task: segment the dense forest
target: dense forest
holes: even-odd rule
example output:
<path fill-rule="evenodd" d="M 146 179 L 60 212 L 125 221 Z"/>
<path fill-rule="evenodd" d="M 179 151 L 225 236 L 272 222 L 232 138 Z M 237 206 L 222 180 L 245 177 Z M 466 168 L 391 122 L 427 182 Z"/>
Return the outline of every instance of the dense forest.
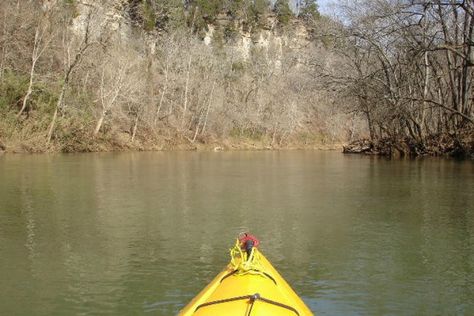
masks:
<path fill-rule="evenodd" d="M 214 148 L 313 148 L 351 142 L 346 151 L 398 155 L 472 155 L 474 148 L 473 68 L 474 64 L 474 0 L 458 1 L 428 1 L 370 0 L 337 2 L 332 17 L 320 15 L 316 1 L 292 0 L 104 0 L 100 1 L 74 0 L 5 0 L 0 3 L 0 150 L 33 152 L 60 151 L 67 152 L 135 149 L 140 150 Z"/>

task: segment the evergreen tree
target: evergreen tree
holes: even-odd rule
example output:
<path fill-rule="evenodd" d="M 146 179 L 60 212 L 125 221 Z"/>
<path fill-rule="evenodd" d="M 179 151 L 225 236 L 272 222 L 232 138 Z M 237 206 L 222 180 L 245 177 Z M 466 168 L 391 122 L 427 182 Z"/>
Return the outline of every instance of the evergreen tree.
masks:
<path fill-rule="evenodd" d="M 155 0 L 156 16 L 156 28 L 167 30 L 168 29 L 174 29 L 183 27 L 185 24 L 185 8 L 182 0 Z"/>
<path fill-rule="evenodd" d="M 132 21 L 141 26 L 146 31 L 175 29 L 185 25 L 185 8 L 183 5 L 182 0 L 130 0 L 128 4 L 128 13 Z"/>
<path fill-rule="evenodd" d="M 248 0 L 226 0 L 224 6 L 224 8 L 227 12 L 233 18 L 239 19 L 243 18 L 244 15 L 248 4 Z"/>
<path fill-rule="evenodd" d="M 270 6 L 270 2 L 267 0 L 253 0 L 250 9 L 250 16 L 253 21 L 254 22 L 258 25 L 263 24 L 263 20 L 265 17 L 266 13 L 268 13 Z"/>
<path fill-rule="evenodd" d="M 188 25 L 193 27 L 195 32 L 201 32 L 206 29 L 208 24 L 215 22 L 216 18 L 223 8 L 223 0 L 194 0 L 188 2 L 187 11 L 189 12 Z"/>
<path fill-rule="evenodd" d="M 306 20 L 314 20 L 319 19 L 320 15 L 318 8 L 317 2 L 314 0 L 299 0 L 298 4 L 297 2 L 298 8 L 298 16 Z"/>
<path fill-rule="evenodd" d="M 283 25 L 287 25 L 289 22 L 293 14 L 291 10 L 289 5 L 288 0 L 277 0 L 274 6 L 274 10 L 277 16 L 278 21 Z"/>
<path fill-rule="evenodd" d="M 151 31 L 155 29 L 157 18 L 155 9 L 153 5 L 153 2 L 148 0 L 149 1 L 144 1 L 142 5 L 142 10 L 143 26 L 146 31 Z"/>

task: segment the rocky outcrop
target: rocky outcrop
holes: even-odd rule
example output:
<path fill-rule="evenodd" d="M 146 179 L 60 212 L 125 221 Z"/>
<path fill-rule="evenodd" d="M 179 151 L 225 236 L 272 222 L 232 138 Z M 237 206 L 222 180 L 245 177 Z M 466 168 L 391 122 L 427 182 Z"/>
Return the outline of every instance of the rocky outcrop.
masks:
<path fill-rule="evenodd" d="M 217 33 L 227 29 L 232 28 L 235 32 L 235 36 L 230 40 L 226 41 L 225 46 L 233 48 L 240 56 L 243 61 L 248 60 L 255 49 L 261 52 L 269 59 L 273 61 L 276 70 L 281 68 L 283 60 L 283 55 L 285 50 L 295 51 L 304 50 L 312 43 L 310 33 L 304 22 L 294 19 L 287 27 L 283 28 L 279 27 L 276 16 L 271 15 L 266 18 L 266 23 L 258 29 L 250 29 L 238 21 L 235 21 L 221 14 L 214 24 L 209 24 L 203 40 L 206 45 L 213 45 L 218 38 Z M 302 64 L 302 60 L 296 60 L 297 64 Z"/>
<path fill-rule="evenodd" d="M 311 43 L 310 34 L 305 23 L 297 19 L 291 20 L 289 24 L 283 28 L 278 23 L 276 15 L 270 14 L 265 17 L 258 27 L 250 27 L 243 22 L 232 18 L 224 13 L 220 13 L 213 23 L 208 25 L 202 41 L 207 45 L 212 45 L 218 40 L 223 40 L 216 35 L 223 34 L 231 29 L 233 34 L 232 39 L 224 39 L 224 46 L 234 49 L 244 61 L 249 59 L 254 49 L 258 49 L 274 62 L 276 68 L 281 67 L 284 50 L 303 50 Z M 77 0 L 75 3 L 78 14 L 72 26 L 77 34 L 82 34 L 85 29 L 89 12 L 93 11 L 95 15 L 101 18 L 96 28 L 101 31 L 106 29 L 119 39 L 125 42 L 133 40 L 134 28 L 139 26 L 137 14 L 133 9 L 141 2 L 132 0 L 111 0 L 107 1 L 85 0 Z M 149 31 L 146 37 L 149 44 L 157 41 L 152 39 L 161 35 L 159 31 Z M 44 7 L 51 7 L 56 0 L 44 0 Z"/>
<path fill-rule="evenodd" d="M 105 31 L 109 32 L 113 35 L 122 40 L 126 41 L 131 39 L 133 31 L 131 22 L 127 14 L 127 7 L 128 1 L 124 0 L 105 1 L 87 0 L 78 0 L 75 5 L 78 13 L 73 22 L 72 29 L 78 34 L 83 34 L 86 28 L 87 20 L 89 16 L 96 21 L 91 36 L 98 36 Z"/>

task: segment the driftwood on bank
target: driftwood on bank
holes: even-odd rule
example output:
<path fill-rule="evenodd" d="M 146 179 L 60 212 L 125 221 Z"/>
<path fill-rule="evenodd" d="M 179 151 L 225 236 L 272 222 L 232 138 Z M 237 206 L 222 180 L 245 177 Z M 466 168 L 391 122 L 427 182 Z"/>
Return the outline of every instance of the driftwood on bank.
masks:
<path fill-rule="evenodd" d="M 361 139 L 363 140 L 356 140 L 345 146 L 343 146 L 343 153 L 358 153 L 356 154 L 364 153 L 368 153 L 368 154 L 372 153 L 373 146 L 373 142 L 370 142 L 372 141 L 365 139 Z"/>
<path fill-rule="evenodd" d="M 383 138 L 373 141 L 366 139 L 356 140 L 343 147 L 343 153 L 348 154 L 360 154 L 375 155 L 391 157 L 407 157 L 430 156 L 447 156 L 474 159 L 474 136 L 472 133 L 464 135 L 441 135 L 433 136 L 422 142 L 416 142 L 409 138 L 396 139 L 388 138 Z"/>

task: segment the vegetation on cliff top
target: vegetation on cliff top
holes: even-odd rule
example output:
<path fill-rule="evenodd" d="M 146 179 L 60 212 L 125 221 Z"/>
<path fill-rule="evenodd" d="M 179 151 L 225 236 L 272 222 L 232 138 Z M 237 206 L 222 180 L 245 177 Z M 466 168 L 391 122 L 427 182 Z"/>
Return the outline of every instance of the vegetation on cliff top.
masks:
<path fill-rule="evenodd" d="M 132 19 L 147 30 L 169 31 L 174 29 L 178 26 L 182 26 L 183 20 L 188 27 L 192 27 L 194 31 L 201 31 L 206 30 L 209 24 L 214 24 L 220 19 L 226 19 L 235 22 L 248 30 L 258 31 L 266 26 L 268 16 L 276 16 L 280 25 L 287 25 L 291 19 L 297 18 L 308 20 L 315 20 L 320 18 L 316 1 L 306 0 L 299 0 L 293 1 L 294 11 L 292 11 L 288 0 L 278 0 L 272 5 L 270 0 L 190 0 L 186 1 L 176 0 L 165 1 L 159 0 L 128 0 L 125 6 Z"/>

